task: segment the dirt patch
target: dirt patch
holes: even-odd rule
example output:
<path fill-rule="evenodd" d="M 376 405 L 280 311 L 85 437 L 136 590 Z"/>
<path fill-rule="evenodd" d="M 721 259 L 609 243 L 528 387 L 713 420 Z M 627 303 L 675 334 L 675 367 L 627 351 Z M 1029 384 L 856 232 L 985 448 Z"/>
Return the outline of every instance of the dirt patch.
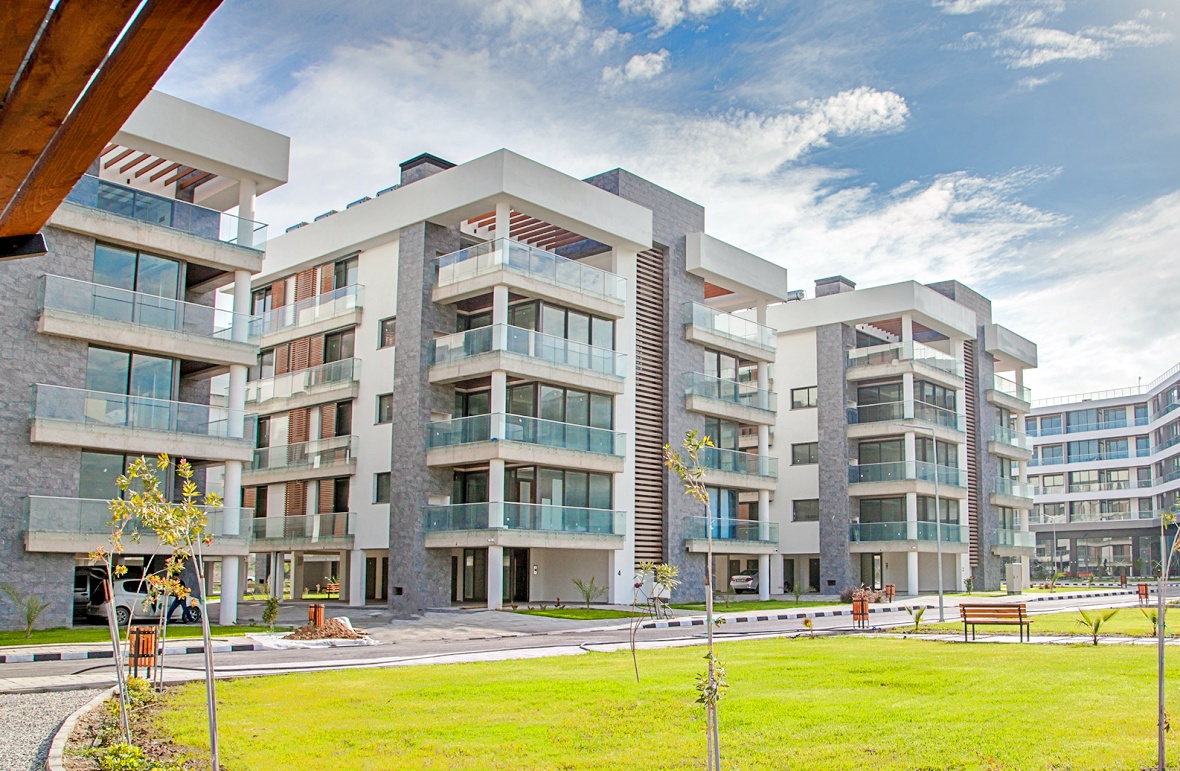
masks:
<path fill-rule="evenodd" d="M 335 639 L 357 640 L 367 638 L 367 633 L 362 630 L 355 630 L 350 624 L 340 619 L 334 618 L 326 621 L 322 627 L 316 627 L 311 623 L 282 638 L 293 640 L 312 640 Z"/>

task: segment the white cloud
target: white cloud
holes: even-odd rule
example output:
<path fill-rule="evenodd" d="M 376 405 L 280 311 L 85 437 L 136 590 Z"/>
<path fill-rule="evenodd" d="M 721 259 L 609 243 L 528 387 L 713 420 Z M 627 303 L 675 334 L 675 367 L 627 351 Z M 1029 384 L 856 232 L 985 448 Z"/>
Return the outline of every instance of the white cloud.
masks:
<path fill-rule="evenodd" d="M 1061 77 L 1061 73 L 1057 72 L 1042 77 L 1030 76 L 1019 79 L 1013 86 L 1013 91 L 1020 93 L 1026 93 L 1031 92 L 1040 87 L 1057 80 Z"/>
<path fill-rule="evenodd" d="M 602 77 L 605 82 L 610 83 L 645 81 L 652 79 L 666 70 L 670 57 L 670 53 L 666 48 L 659 51 L 634 55 L 626 64 L 620 67 L 607 67 L 603 69 Z"/>
<path fill-rule="evenodd" d="M 596 52 L 600 54 L 605 53 L 613 48 L 627 44 L 632 38 L 631 33 L 621 33 L 615 28 L 609 27 L 596 36 L 593 43 L 593 47 Z"/>
<path fill-rule="evenodd" d="M 632 14 L 648 16 L 654 21 L 653 34 L 660 35 L 687 20 L 697 21 L 706 19 L 731 8 L 737 10 L 744 11 L 756 5 L 759 0 L 619 0 L 619 9 Z"/>
<path fill-rule="evenodd" d="M 585 17 L 581 0 L 485 0 L 479 4 L 482 8 L 480 15 L 482 23 L 506 27 L 516 36 L 525 37 L 570 28 L 581 23 Z"/>

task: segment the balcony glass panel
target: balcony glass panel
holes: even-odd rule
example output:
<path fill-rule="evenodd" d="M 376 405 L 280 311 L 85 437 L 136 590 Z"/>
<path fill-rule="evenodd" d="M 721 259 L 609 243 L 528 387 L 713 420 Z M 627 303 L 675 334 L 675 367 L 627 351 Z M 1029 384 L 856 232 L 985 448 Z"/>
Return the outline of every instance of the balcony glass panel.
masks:
<path fill-rule="evenodd" d="M 342 512 L 292 516 L 271 516 L 253 519 L 251 523 L 252 539 L 256 544 L 268 542 L 281 543 L 299 543 L 348 542 L 355 533 L 355 512 Z"/>
<path fill-rule="evenodd" d="M 242 420 L 241 413 L 224 407 L 155 399 L 96 391 L 38 384 L 33 386 L 33 417 L 38 420 L 54 420 L 86 425 L 95 425 L 223 438 L 229 438 L 230 417 Z M 235 440 L 253 445 L 255 415 L 245 415 L 244 437 Z"/>
<path fill-rule="evenodd" d="M 332 388 L 359 380 L 360 372 L 360 360 L 354 358 L 329 363 L 247 383 L 245 400 L 247 404 L 263 404 L 275 399 L 292 397 Z"/>
<path fill-rule="evenodd" d="M 847 415 L 850 424 L 908 420 L 949 428 L 960 432 L 965 431 L 965 418 L 953 411 L 920 401 L 898 401 L 864 405 L 848 408 Z"/>
<path fill-rule="evenodd" d="M 620 456 L 625 453 L 625 434 L 604 429 L 510 414 L 474 416 L 430 423 L 428 427 L 427 448 L 434 448 L 496 440 L 510 441 L 541 445 L 560 449 L 581 451 Z"/>
<path fill-rule="evenodd" d="M 746 475 L 778 478 L 778 459 L 756 453 L 710 447 L 703 447 L 698 456 L 702 469 L 730 472 Z"/>
<path fill-rule="evenodd" d="M 435 259 L 436 286 L 448 286 L 470 278 L 502 270 L 510 271 L 585 294 L 622 303 L 626 298 L 626 281 L 616 275 L 544 250 L 506 239 L 493 239 Z"/>
<path fill-rule="evenodd" d="M 1014 447 L 1031 452 L 1033 447 L 1032 439 L 1028 434 L 1014 430 L 1005 426 L 997 425 L 994 430 L 992 436 L 993 441 L 1008 446 Z"/>
<path fill-rule="evenodd" d="M 1013 381 L 998 375 L 993 375 L 993 389 L 999 392 L 1017 399 L 1021 401 L 1031 403 L 1032 399 L 1031 394 L 1031 389 L 1019 385 Z"/>
<path fill-rule="evenodd" d="M 1000 477 L 996 479 L 994 491 L 998 494 L 1006 495 L 1023 498 L 1033 498 L 1034 493 L 1034 489 L 1032 485 L 1026 482 L 1022 482 L 1004 477 Z"/>
<path fill-rule="evenodd" d="M 437 338 L 431 342 L 431 364 L 450 364 L 494 351 L 509 352 L 559 365 L 563 365 L 620 378 L 626 375 L 626 355 L 607 349 L 508 325 L 492 325 Z"/>
<path fill-rule="evenodd" d="M 87 174 L 83 176 L 67 196 L 65 201 L 132 219 L 181 231 L 202 238 L 237 245 L 240 227 L 245 227 L 252 235 L 250 248 L 262 250 L 267 238 L 267 226 L 261 223 L 246 220 L 212 209 L 154 194 Z"/>
<path fill-rule="evenodd" d="M 502 504 L 504 527 L 508 529 L 573 533 L 613 534 L 620 535 L 625 533 L 625 512 L 603 509 L 506 502 Z"/>
<path fill-rule="evenodd" d="M 362 307 L 363 295 L 363 287 L 359 285 L 350 285 L 268 311 L 255 319 L 252 329 L 253 336 L 257 337 L 287 329 L 307 326 L 346 314 Z"/>
<path fill-rule="evenodd" d="M 221 340 L 231 340 L 235 320 L 248 331 L 256 324 L 257 318 L 213 307 L 47 274 L 41 281 L 41 308 L 62 311 L 102 319 L 161 328 Z"/>
<path fill-rule="evenodd" d="M 37 496 L 29 496 L 28 501 L 26 527 L 29 532 L 38 532 L 102 536 L 109 533 L 111 517 L 109 506 L 109 500 Z M 251 532 L 249 523 L 253 518 L 253 509 L 242 508 L 234 509 L 199 507 L 207 516 L 206 533 L 220 539 L 248 541 Z M 146 538 L 155 535 L 137 520 L 132 520 L 125 529 L 125 535 L 136 531 Z M 238 523 L 238 534 L 225 536 L 226 521 Z"/>
<path fill-rule="evenodd" d="M 741 541 L 777 544 L 779 539 L 778 523 L 773 522 L 699 516 L 692 516 L 685 519 L 685 537 L 692 539 L 707 539 L 707 531 L 711 526 L 712 538 L 727 541 Z"/>
<path fill-rule="evenodd" d="M 754 345 L 773 352 L 777 345 L 777 335 L 774 329 L 734 315 L 720 311 L 700 303 L 685 303 L 685 314 L 684 323 L 714 334 L 744 343 Z"/>
<path fill-rule="evenodd" d="M 328 468 L 347 464 L 354 458 L 353 451 L 357 441 L 356 436 L 341 436 L 331 438 L 284 445 L 278 445 L 255 449 L 253 459 L 250 467 L 250 471 L 268 471 L 301 468 Z"/>
<path fill-rule="evenodd" d="M 885 463 L 861 464 L 849 467 L 849 483 L 860 483 L 906 481 L 917 481 L 934 482 L 937 478 L 938 484 L 959 487 L 967 487 L 966 471 L 955 467 L 937 465 L 926 462 L 901 461 Z"/>
<path fill-rule="evenodd" d="M 426 532 L 438 532 L 489 529 L 489 504 L 485 502 L 476 503 L 430 506 L 424 507 L 424 524 Z"/>
<path fill-rule="evenodd" d="M 933 522 L 904 521 L 892 522 L 854 523 L 850 524 L 850 541 L 855 542 L 903 541 L 907 540 L 933 542 L 940 540 L 945 543 L 956 544 L 967 543 L 968 533 L 966 526 L 945 523 L 937 525 Z"/>
<path fill-rule="evenodd" d="M 686 394 L 763 410 L 773 411 L 777 410 L 777 394 L 771 391 L 760 390 L 753 384 L 720 378 L 700 373 L 691 373 L 688 378 Z"/>
<path fill-rule="evenodd" d="M 918 342 L 898 342 L 852 349 L 848 352 L 847 366 L 851 367 L 889 364 L 898 361 L 909 360 L 942 370 L 957 377 L 963 377 L 963 369 L 962 362 L 950 355 Z"/>
<path fill-rule="evenodd" d="M 1010 529 L 998 529 L 992 532 L 991 541 L 993 546 L 1005 547 L 1035 548 L 1036 544 L 1036 534 L 1032 532 L 1027 532 Z"/>

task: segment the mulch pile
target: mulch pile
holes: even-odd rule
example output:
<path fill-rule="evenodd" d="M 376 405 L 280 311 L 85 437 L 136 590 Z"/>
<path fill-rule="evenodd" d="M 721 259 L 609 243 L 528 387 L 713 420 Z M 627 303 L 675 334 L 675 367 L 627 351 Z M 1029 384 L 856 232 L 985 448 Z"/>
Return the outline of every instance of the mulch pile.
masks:
<path fill-rule="evenodd" d="M 353 629 L 350 625 L 335 618 L 326 620 L 322 627 L 316 627 L 310 623 L 286 636 L 282 639 L 301 640 L 340 639 L 358 640 L 366 637 L 367 633 Z"/>

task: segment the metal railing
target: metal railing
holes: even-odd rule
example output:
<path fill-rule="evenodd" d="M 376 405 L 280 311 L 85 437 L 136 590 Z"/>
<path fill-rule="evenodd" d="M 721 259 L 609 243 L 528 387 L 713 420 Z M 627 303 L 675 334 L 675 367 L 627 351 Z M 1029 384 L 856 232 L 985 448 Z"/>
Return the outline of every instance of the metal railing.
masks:
<path fill-rule="evenodd" d="M 550 252 L 508 239 L 494 239 L 436 258 L 435 263 L 435 282 L 438 287 L 447 286 L 471 278 L 502 270 L 506 270 L 589 295 L 621 303 L 626 301 L 626 281 L 617 275 Z"/>
<path fill-rule="evenodd" d="M 928 462 L 902 461 L 854 465 L 849 467 L 849 483 L 865 483 L 903 481 L 915 481 L 934 482 L 937 477 L 938 484 L 957 487 L 967 487 L 967 470 L 955 467 L 938 465 Z"/>
<path fill-rule="evenodd" d="M 744 475 L 778 478 L 778 458 L 771 457 L 750 452 L 712 447 L 704 447 L 700 451 L 698 456 L 702 469 L 736 473 Z"/>
<path fill-rule="evenodd" d="M 690 516 L 685 519 L 685 537 L 691 539 L 707 539 L 707 529 L 711 526 L 713 539 L 725 541 L 738 541 L 777 544 L 779 540 L 778 523 L 774 522 L 699 516 Z"/>
<path fill-rule="evenodd" d="M 495 351 L 509 352 L 554 364 L 574 367 L 620 378 L 626 375 L 626 355 L 610 350 L 514 326 L 496 324 L 453 334 L 434 339 L 431 345 L 431 364 L 449 364 Z"/>
<path fill-rule="evenodd" d="M 997 477 L 995 481 L 993 491 L 998 494 L 1022 498 L 1032 499 L 1034 496 L 1034 489 L 1032 485 L 1026 482 L 1023 482 L 1005 477 Z"/>
<path fill-rule="evenodd" d="M 354 358 L 324 364 L 271 377 L 247 382 L 245 400 L 246 404 L 260 405 L 276 399 L 292 397 L 324 390 L 359 381 L 360 373 L 360 359 Z"/>
<path fill-rule="evenodd" d="M 290 304 L 274 308 L 255 318 L 252 331 L 254 337 L 271 334 L 287 329 L 307 326 L 343 315 L 361 308 L 363 304 L 363 285 L 349 285 Z"/>
<path fill-rule="evenodd" d="M 694 372 L 687 375 L 686 395 L 697 396 L 713 400 L 722 401 L 742 406 L 771 411 L 777 410 L 777 394 L 772 391 L 758 389 L 755 384 L 735 381 Z"/>
<path fill-rule="evenodd" d="M 966 431 L 966 422 L 964 417 L 951 410 L 916 400 L 886 402 L 847 408 L 847 419 L 850 424 L 906 420 L 911 420 L 948 428 L 962 432 Z"/>
<path fill-rule="evenodd" d="M 1002 425 L 996 425 L 993 431 L 991 439 L 997 443 L 1031 452 L 1033 448 L 1032 438 L 1027 434 Z"/>
<path fill-rule="evenodd" d="M 1035 548 L 1036 544 L 1036 533 L 1002 528 L 992 532 L 990 539 L 993 546 L 1006 547 L 1029 548 Z"/>
<path fill-rule="evenodd" d="M 998 375 L 993 375 L 993 390 L 1031 404 L 1032 399 L 1031 394 L 1031 390 L 1027 387 L 1019 385 L 1013 381 Z"/>
<path fill-rule="evenodd" d="M 255 417 L 223 407 L 40 384 L 33 385 L 33 417 L 38 420 L 61 421 L 83 425 L 95 425 L 229 439 L 253 446 Z M 230 437 L 231 418 L 244 421 L 243 437 Z"/>
<path fill-rule="evenodd" d="M 935 542 L 939 540 L 949 544 L 958 544 L 967 543 L 968 529 L 963 525 L 922 521 L 894 521 L 890 522 L 858 523 L 850 524 L 849 536 L 851 542 L 914 541 Z"/>
<path fill-rule="evenodd" d="M 881 365 L 906 360 L 936 368 L 960 378 L 963 378 L 963 363 L 955 357 L 921 343 L 912 341 L 890 343 L 853 349 L 848 351 L 846 363 L 847 367 Z"/>
<path fill-rule="evenodd" d="M 625 454 L 625 434 L 611 430 L 511 414 L 496 413 L 480 415 L 428 423 L 427 448 L 435 448 L 490 441 L 509 441 L 540 445 L 559 449 L 580 451 L 619 456 Z"/>
<path fill-rule="evenodd" d="M 251 531 L 253 544 L 261 550 L 269 544 L 277 545 L 294 544 L 318 544 L 324 546 L 347 545 L 352 542 L 356 527 L 356 516 L 354 512 L 341 512 L 291 516 L 272 516 L 256 518 L 251 521 Z"/>
<path fill-rule="evenodd" d="M 769 351 L 777 350 L 777 332 L 772 328 L 710 307 L 701 303 L 691 302 L 684 304 L 684 324 L 740 342 L 756 346 Z"/>
<path fill-rule="evenodd" d="M 27 531 L 36 532 L 87 535 L 109 534 L 111 530 L 110 500 L 43 496 L 28 496 L 25 523 Z M 216 539 L 231 540 L 248 540 L 250 536 L 249 522 L 253 519 L 254 510 L 247 508 L 233 509 L 202 507 L 207 517 L 206 533 Z M 153 537 L 153 532 L 134 519 L 124 529 L 125 536 L 136 533 L 143 537 Z M 238 534 L 225 535 L 226 521 L 238 523 Z"/>
<path fill-rule="evenodd" d="M 354 450 L 357 446 L 358 436 L 340 436 L 297 443 L 256 448 L 249 470 L 255 472 L 305 468 L 312 469 L 323 469 L 345 466 L 355 458 Z"/>
<path fill-rule="evenodd" d="M 232 340 L 234 323 L 242 325 L 243 333 L 250 331 L 258 318 L 206 305 L 195 304 L 176 299 L 149 294 L 48 274 L 41 278 L 39 308 L 61 311 L 101 319 L 166 329 L 226 341 Z M 244 334 L 243 341 L 255 341 Z"/>
<path fill-rule="evenodd" d="M 199 237 L 237 245 L 240 225 L 244 224 L 253 235 L 248 248 L 261 251 L 267 239 L 267 225 L 246 220 L 209 208 L 155 194 L 85 174 L 64 199 L 69 202 L 136 220 L 165 227 Z"/>

